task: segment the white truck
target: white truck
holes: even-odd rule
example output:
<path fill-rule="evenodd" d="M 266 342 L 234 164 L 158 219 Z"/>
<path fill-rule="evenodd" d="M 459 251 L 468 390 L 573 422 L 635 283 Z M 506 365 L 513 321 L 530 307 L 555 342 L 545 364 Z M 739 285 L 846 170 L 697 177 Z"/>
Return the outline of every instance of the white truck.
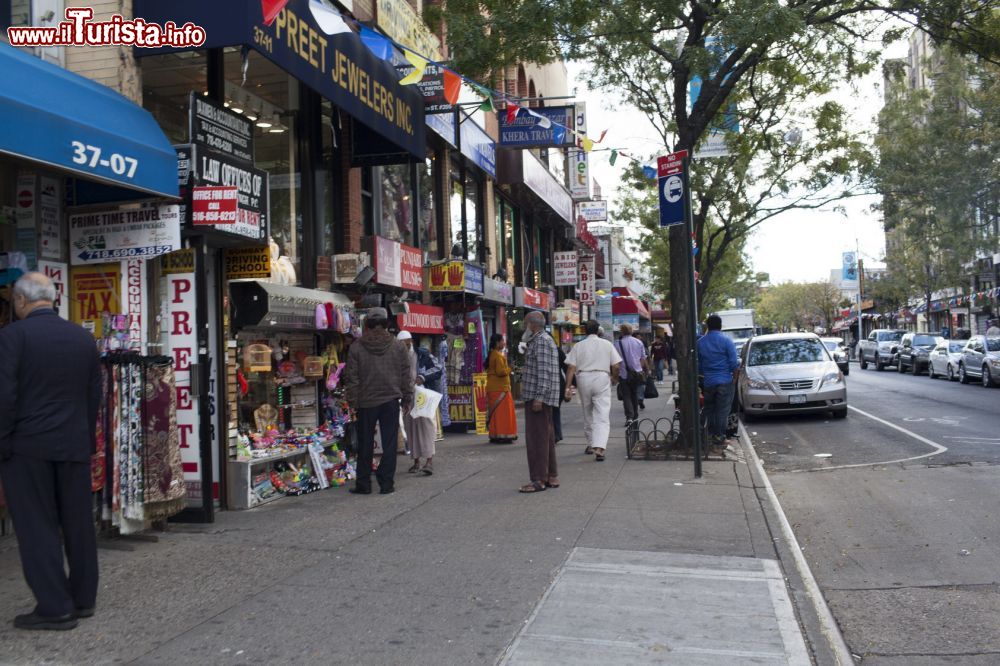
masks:
<path fill-rule="evenodd" d="M 734 309 L 719 311 L 714 313 L 722 319 L 722 332 L 734 340 L 738 351 L 742 348 L 743 344 L 755 334 L 754 313 L 753 309 Z"/>

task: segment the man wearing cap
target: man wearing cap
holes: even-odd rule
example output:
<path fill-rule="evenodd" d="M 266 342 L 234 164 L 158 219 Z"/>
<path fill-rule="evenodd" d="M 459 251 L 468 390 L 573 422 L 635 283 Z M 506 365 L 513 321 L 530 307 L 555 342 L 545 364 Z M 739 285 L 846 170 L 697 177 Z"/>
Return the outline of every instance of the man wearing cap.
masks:
<path fill-rule="evenodd" d="M 611 386 L 619 382 L 619 366 L 622 360 L 618 352 L 609 341 L 598 336 L 600 327 L 597 321 L 591 319 L 585 323 L 586 338 L 573 346 L 566 358 L 567 372 L 565 395 L 567 402 L 571 397 L 574 377 L 584 412 L 584 433 L 587 444 L 585 454 L 596 454 L 596 461 L 603 461 L 610 431 Z"/>
<path fill-rule="evenodd" d="M 95 338 L 81 327 L 60 318 L 52 308 L 57 293 L 50 279 L 41 273 L 27 273 L 14 284 L 13 304 L 18 320 L 0 330 L 0 473 L 15 528 L 24 576 L 38 603 L 33 612 L 15 617 L 14 626 L 30 630 L 60 630 L 76 628 L 79 619 L 94 615 L 98 583 L 98 563 L 95 524 L 92 511 L 90 458 L 94 451 L 101 378 Z M 69 577 L 64 570 L 64 552 L 69 565 Z"/>
<path fill-rule="evenodd" d="M 558 406 L 562 397 L 559 390 L 559 370 L 557 348 L 551 336 L 545 332 L 545 319 L 542 313 L 536 311 L 528 314 L 525 318 L 526 331 L 521 341 L 525 348 L 522 375 L 521 397 L 525 402 L 524 420 L 526 449 L 531 483 L 520 488 L 520 492 L 531 493 L 559 487 L 552 416 L 553 407 Z"/>
<path fill-rule="evenodd" d="M 398 434 L 401 408 L 406 415 L 413 404 L 414 386 L 408 349 L 387 331 L 388 313 L 384 308 L 370 308 L 364 321 L 364 334 L 350 347 L 342 378 L 346 401 L 357 413 L 358 437 L 357 480 L 350 492 L 357 494 L 370 494 L 375 430 L 377 425 L 380 432 L 384 451 L 376 475 L 381 494 L 393 493 L 396 457 L 393 453 Z"/>

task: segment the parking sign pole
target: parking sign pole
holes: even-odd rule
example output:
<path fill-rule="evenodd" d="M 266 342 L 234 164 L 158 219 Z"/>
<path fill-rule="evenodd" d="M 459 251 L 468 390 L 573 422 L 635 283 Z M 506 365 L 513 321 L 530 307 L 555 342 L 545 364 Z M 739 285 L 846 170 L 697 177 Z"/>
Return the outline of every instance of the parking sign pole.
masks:
<path fill-rule="evenodd" d="M 691 199 L 689 170 L 690 166 L 690 158 L 685 154 L 683 161 L 682 180 L 683 178 L 684 218 L 686 233 L 690 250 L 687 254 L 687 264 L 689 291 L 688 335 L 691 347 L 689 351 L 689 373 L 687 379 L 690 402 L 694 411 L 693 424 L 694 474 L 695 478 L 702 478 L 702 425 L 698 378 L 698 308 L 693 215 Z"/>

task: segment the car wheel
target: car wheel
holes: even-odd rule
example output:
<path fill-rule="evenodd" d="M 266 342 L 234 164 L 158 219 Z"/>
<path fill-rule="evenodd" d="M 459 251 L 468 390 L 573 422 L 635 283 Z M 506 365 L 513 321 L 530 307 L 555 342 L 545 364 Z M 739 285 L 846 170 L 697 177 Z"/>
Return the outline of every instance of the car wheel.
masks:
<path fill-rule="evenodd" d="M 859 361 L 860 367 L 862 370 L 866 370 L 868 366 L 868 364 L 863 354 L 861 354 L 860 357 Z"/>
<path fill-rule="evenodd" d="M 848 376 L 850 372 L 850 370 L 849 366 L 848 366 L 844 368 L 843 373 L 844 376 Z"/>
<path fill-rule="evenodd" d="M 905 368 L 900 355 L 897 360 L 896 367 L 898 373 L 902 374 L 905 372 Z"/>
<path fill-rule="evenodd" d="M 876 371 L 882 371 L 885 367 L 881 361 L 880 356 L 876 354 L 874 359 L 874 363 Z"/>
<path fill-rule="evenodd" d="M 911 374 L 915 376 L 919 374 L 918 365 L 916 361 L 914 360 L 911 366 Z"/>
<path fill-rule="evenodd" d="M 947 379 L 950 383 L 956 379 L 954 370 L 953 366 L 949 363 L 947 367 L 946 374 Z"/>
<path fill-rule="evenodd" d="M 965 368 L 964 364 L 960 364 L 959 369 L 959 382 L 962 384 L 968 384 L 970 380 L 966 372 L 966 368 Z"/>
<path fill-rule="evenodd" d="M 936 379 L 936 375 L 932 361 L 928 363 L 928 368 L 927 373 L 929 378 L 932 379 Z"/>
<path fill-rule="evenodd" d="M 992 378 L 988 366 L 984 365 L 982 369 L 982 384 L 984 388 L 992 388 L 997 385 Z"/>
<path fill-rule="evenodd" d="M 832 414 L 835 419 L 841 419 L 847 417 L 848 410 L 845 406 L 844 408 L 832 411 Z"/>

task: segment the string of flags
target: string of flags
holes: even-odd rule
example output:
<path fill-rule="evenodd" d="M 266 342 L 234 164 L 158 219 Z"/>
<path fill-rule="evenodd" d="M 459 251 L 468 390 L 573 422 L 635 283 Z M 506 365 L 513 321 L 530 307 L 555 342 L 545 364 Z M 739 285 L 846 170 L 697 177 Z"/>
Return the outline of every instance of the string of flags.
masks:
<path fill-rule="evenodd" d="M 468 85 L 484 99 L 478 108 L 485 113 L 497 112 L 497 101 L 503 102 L 507 124 L 513 124 L 518 116 L 525 114 L 533 118 L 541 129 L 552 129 L 555 146 L 564 143 L 567 131 L 576 136 L 576 145 L 586 153 L 594 151 L 596 145 L 602 144 L 609 130 L 604 130 L 596 140 L 583 132 L 559 123 L 518 103 L 520 98 L 508 95 L 475 81 L 392 39 L 375 31 L 352 18 L 346 17 L 335 9 L 319 0 L 310 0 L 309 9 L 321 30 L 328 35 L 352 32 L 351 23 L 358 27 L 358 34 L 362 42 L 375 57 L 387 62 L 393 62 L 396 48 L 414 69 L 399 80 L 399 85 L 413 85 L 421 82 L 430 66 L 440 70 L 443 82 L 443 96 L 450 105 L 457 105 L 463 83 Z M 264 6 L 265 24 L 270 25 L 288 0 L 261 0 Z M 614 166 L 619 156 L 641 163 L 641 161 L 616 148 L 601 149 L 610 151 L 610 164 Z M 644 172 L 647 177 L 656 178 L 656 168 L 644 165 Z"/>

